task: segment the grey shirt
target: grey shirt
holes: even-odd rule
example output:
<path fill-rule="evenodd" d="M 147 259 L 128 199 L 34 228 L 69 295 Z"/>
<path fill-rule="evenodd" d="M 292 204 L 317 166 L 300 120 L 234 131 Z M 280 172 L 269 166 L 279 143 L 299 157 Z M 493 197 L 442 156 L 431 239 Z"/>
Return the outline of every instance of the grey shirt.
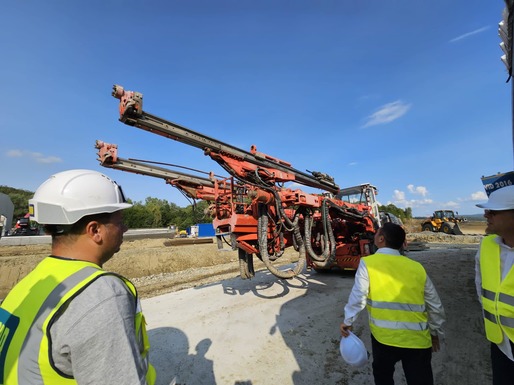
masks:
<path fill-rule="evenodd" d="M 73 299 L 65 311 L 51 327 L 50 332 L 52 343 L 52 357 L 57 368 L 64 373 L 74 377 L 78 384 L 121 384 L 125 385 L 140 384 L 147 385 L 146 378 L 147 364 L 140 354 L 140 347 L 136 337 L 134 320 L 136 309 L 134 297 L 123 281 L 116 276 L 106 275 L 98 278 Z"/>

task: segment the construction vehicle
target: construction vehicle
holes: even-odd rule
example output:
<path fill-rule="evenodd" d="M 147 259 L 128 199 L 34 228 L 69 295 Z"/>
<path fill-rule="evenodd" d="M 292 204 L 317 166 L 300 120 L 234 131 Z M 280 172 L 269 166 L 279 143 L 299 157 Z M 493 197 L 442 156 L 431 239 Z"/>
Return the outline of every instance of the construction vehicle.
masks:
<path fill-rule="evenodd" d="M 365 205 L 370 207 L 372 214 L 376 220 L 379 227 L 381 226 L 382 222 L 381 217 L 379 211 L 379 205 L 376 197 L 378 193 L 378 189 L 374 186 L 368 183 L 365 183 L 354 186 L 340 189 L 336 196 L 338 200 L 339 199 L 346 202 L 354 204 L 360 204 Z"/>
<path fill-rule="evenodd" d="M 400 226 L 406 230 L 402 220 L 400 218 L 393 214 L 389 212 L 385 212 L 381 211 L 379 213 L 381 221 L 382 224 L 390 222 L 396 224 Z"/>
<path fill-rule="evenodd" d="M 424 231 L 441 232 L 446 234 L 459 235 L 463 235 L 463 232 L 459 225 L 459 224 L 467 221 L 467 219 L 463 217 L 458 216 L 458 213 L 451 210 L 438 210 L 433 213 L 431 217 L 427 217 L 421 224 L 421 230 Z"/>
<path fill-rule="evenodd" d="M 250 202 L 245 205 L 244 201 L 251 202 L 251 198 L 245 197 L 247 191 L 251 190 L 253 186 L 246 186 L 232 182 L 234 178 L 226 178 L 218 179 L 214 178 L 212 173 L 209 173 L 210 177 L 206 178 L 184 173 L 155 165 L 158 163 L 162 166 L 163 162 L 156 162 L 122 158 L 118 156 L 118 145 L 110 144 L 97 140 L 95 146 L 98 150 L 97 155 L 102 166 L 137 174 L 160 178 L 169 184 L 179 189 L 187 197 L 193 199 L 201 199 L 211 202 L 208 210 L 212 218 L 220 220 L 220 225 L 215 225 L 218 247 L 222 248 L 224 243 L 223 238 L 226 234 L 220 234 L 219 229 L 223 227 L 221 218 L 227 218 L 236 224 L 237 228 L 242 229 L 250 223 L 255 227 L 256 223 L 254 218 L 249 218 L 247 213 L 252 211 Z M 353 257 L 342 261 L 341 267 L 352 269 L 358 266 L 358 257 Z M 253 273 L 253 269 L 242 262 L 241 276 L 248 279 Z M 309 260 L 309 265 L 317 270 L 321 270 L 321 268 Z M 231 242 L 235 239 L 235 233 L 231 233 Z M 246 254 L 244 260 L 249 259 Z M 335 264 L 330 267 L 339 266 Z"/>
<path fill-rule="evenodd" d="M 240 274 L 243 279 L 254 277 L 253 256 L 257 256 L 271 273 L 280 278 L 289 279 L 301 273 L 306 265 L 318 271 L 335 268 L 356 269 L 362 256 L 372 253 L 373 238 L 379 223 L 379 217 L 374 215 L 369 202 L 347 202 L 335 197 L 340 190 L 333 178 L 323 172 L 311 171 L 303 172 L 296 169 L 289 163 L 260 152 L 253 145 L 248 152 L 179 125 L 147 113 L 143 109 L 143 94 L 126 90 L 115 84 L 112 95 L 119 100 L 120 121 L 128 125 L 199 148 L 230 174 L 229 178 L 215 177 L 211 172 L 208 179 L 181 175 L 165 175 L 169 170 L 144 169 L 133 161 L 113 156 L 115 145 L 102 147 L 103 142 L 97 141 L 99 160 L 103 166 L 165 179 L 167 183 L 184 191 L 191 198 L 208 200 L 219 249 L 226 243 L 239 252 Z M 298 253 L 298 261 L 292 265 L 281 266 L 280 259 L 287 247 L 293 247 Z M 288 188 L 284 185 L 290 182 L 322 190 L 319 194 Z"/>
<path fill-rule="evenodd" d="M 38 225 L 34 222 L 30 220 L 30 215 L 28 212 L 25 216 L 17 219 L 15 226 L 11 233 L 8 235 L 15 236 L 23 236 L 40 235 L 40 229 Z"/>

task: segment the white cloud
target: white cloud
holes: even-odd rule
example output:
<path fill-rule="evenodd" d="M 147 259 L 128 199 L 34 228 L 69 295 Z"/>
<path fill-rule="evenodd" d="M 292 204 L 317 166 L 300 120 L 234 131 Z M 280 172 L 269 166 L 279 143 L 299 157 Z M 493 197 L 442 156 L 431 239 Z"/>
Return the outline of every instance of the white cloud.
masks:
<path fill-rule="evenodd" d="M 448 42 L 453 43 L 465 39 L 473 35 L 481 33 L 489 29 L 488 25 L 487 27 L 483 27 L 470 32 L 464 34 L 452 39 Z"/>
<path fill-rule="evenodd" d="M 351 162 L 347 165 L 351 166 L 355 166 L 359 163 L 355 162 Z"/>
<path fill-rule="evenodd" d="M 393 201 L 388 201 L 388 204 L 394 204 L 396 207 L 404 209 L 408 207 L 412 208 L 412 209 L 425 207 L 434 203 L 432 199 L 422 199 L 418 200 L 414 199 L 409 200 L 407 199 L 399 199 L 393 198 Z"/>
<path fill-rule="evenodd" d="M 455 211 L 468 209 L 469 202 L 478 201 L 483 201 L 487 200 L 487 194 L 483 191 L 478 191 L 471 194 L 464 198 L 457 198 L 453 200 L 445 201 L 435 201 L 427 196 L 431 195 L 425 186 L 416 186 L 413 184 L 408 184 L 405 191 L 399 190 L 400 189 L 394 190 L 391 199 L 387 204 L 393 204 L 397 207 L 403 209 L 410 207 L 414 211 L 414 215 L 421 215 L 422 212 L 425 215 L 429 215 L 433 210 L 446 209 Z"/>
<path fill-rule="evenodd" d="M 386 204 L 393 204 L 399 208 L 405 209 L 405 208 L 409 207 L 417 212 L 423 212 L 428 213 L 438 209 L 446 209 L 456 211 L 465 207 L 467 202 L 476 201 L 483 201 L 487 200 L 487 194 L 483 191 L 478 191 L 465 198 L 460 198 L 443 202 L 434 200 L 428 197 L 430 194 L 426 187 L 409 184 L 406 192 L 399 190 L 394 190 L 391 201 Z M 421 196 L 422 199 L 410 199 L 409 194 L 413 196 Z"/>
<path fill-rule="evenodd" d="M 393 197 L 394 200 L 397 201 L 404 201 L 405 199 L 405 193 L 402 191 L 398 190 L 394 190 Z"/>
<path fill-rule="evenodd" d="M 487 200 L 487 194 L 483 191 L 478 191 L 476 192 L 471 194 L 471 200 L 474 201 L 483 201 Z"/>
<path fill-rule="evenodd" d="M 5 154 L 9 157 L 24 157 L 31 158 L 38 163 L 43 163 L 47 164 L 54 163 L 58 163 L 62 161 L 62 159 L 58 157 L 54 156 L 46 156 L 42 154 L 37 152 L 33 152 L 25 151 L 14 149 L 15 150 L 10 150 Z"/>
<path fill-rule="evenodd" d="M 19 150 L 10 150 L 5 154 L 9 157 L 21 157 L 23 156 L 23 152 Z"/>
<path fill-rule="evenodd" d="M 400 208 L 406 208 L 408 207 L 413 208 L 417 208 L 424 207 L 433 203 L 433 200 L 428 198 L 420 199 L 407 199 L 405 194 L 406 193 L 400 190 L 394 190 L 393 195 L 392 201 L 388 201 L 388 204 L 393 204 Z M 412 185 L 407 186 L 409 192 L 422 195 L 424 197 L 428 192 L 425 187 L 420 186 L 416 188 Z"/>
<path fill-rule="evenodd" d="M 386 104 L 382 106 L 375 112 L 371 115 L 366 118 L 366 122 L 363 127 L 368 127 L 376 125 L 389 123 L 399 118 L 407 113 L 411 106 L 411 104 L 406 104 L 399 100 L 394 102 Z"/>
<path fill-rule="evenodd" d="M 460 207 L 459 203 L 453 201 L 449 201 L 441 204 L 442 208 L 449 209 L 453 209 L 458 208 Z"/>
<path fill-rule="evenodd" d="M 427 188 L 423 186 L 419 186 L 415 187 L 413 184 L 409 184 L 407 187 L 410 193 L 416 194 L 420 195 L 424 197 L 428 194 L 428 192 Z"/>
<path fill-rule="evenodd" d="M 58 163 L 62 161 L 62 159 L 58 157 L 53 156 L 49 156 L 45 157 L 41 155 L 33 158 L 39 163 L 43 163 L 47 164 L 54 163 Z"/>

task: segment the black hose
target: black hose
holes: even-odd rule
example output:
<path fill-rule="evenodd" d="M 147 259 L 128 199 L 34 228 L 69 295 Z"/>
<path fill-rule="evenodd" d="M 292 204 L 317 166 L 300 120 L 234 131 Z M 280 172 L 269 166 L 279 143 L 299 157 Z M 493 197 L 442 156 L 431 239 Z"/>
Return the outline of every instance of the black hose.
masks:
<path fill-rule="evenodd" d="M 283 271 L 278 269 L 271 263 L 267 248 L 268 244 L 267 234 L 268 232 L 268 220 L 267 207 L 263 204 L 259 204 L 258 213 L 258 233 L 259 253 L 263 262 L 269 271 L 278 278 L 287 279 L 293 278 L 303 271 L 306 262 L 305 247 L 300 247 L 299 258 L 293 269 Z M 301 235 L 299 230 L 299 226 L 295 226 L 294 236 L 297 237 L 297 242 L 302 245 Z"/>
<path fill-rule="evenodd" d="M 317 255 L 312 248 L 311 236 L 312 218 L 310 215 L 305 218 L 305 241 L 307 250 L 315 267 L 322 268 L 330 266 L 335 259 L 336 253 L 336 243 L 327 204 L 327 199 L 324 199 L 321 206 L 322 220 L 324 230 L 323 237 L 323 244 L 322 249 L 323 251 L 321 255 Z"/>

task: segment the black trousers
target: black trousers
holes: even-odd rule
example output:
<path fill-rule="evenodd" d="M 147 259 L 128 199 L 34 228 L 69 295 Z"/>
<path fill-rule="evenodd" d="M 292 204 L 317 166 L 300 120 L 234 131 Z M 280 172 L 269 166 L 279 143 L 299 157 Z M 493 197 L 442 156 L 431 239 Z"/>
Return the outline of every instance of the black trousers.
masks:
<path fill-rule="evenodd" d="M 372 344 L 373 360 L 372 366 L 375 385 L 394 385 L 394 381 L 393 377 L 395 369 L 395 364 L 401 360 L 406 379 L 408 385 L 433 385 L 433 376 L 431 364 L 432 350 L 431 348 L 422 349 L 402 348 L 385 345 L 379 342 L 371 335 Z"/>
<path fill-rule="evenodd" d="M 493 378 L 493 385 L 514 385 L 514 361 L 512 361 L 500 350 L 496 344 L 491 343 L 491 359 Z M 514 346 L 511 341 L 511 347 L 514 353 Z"/>

